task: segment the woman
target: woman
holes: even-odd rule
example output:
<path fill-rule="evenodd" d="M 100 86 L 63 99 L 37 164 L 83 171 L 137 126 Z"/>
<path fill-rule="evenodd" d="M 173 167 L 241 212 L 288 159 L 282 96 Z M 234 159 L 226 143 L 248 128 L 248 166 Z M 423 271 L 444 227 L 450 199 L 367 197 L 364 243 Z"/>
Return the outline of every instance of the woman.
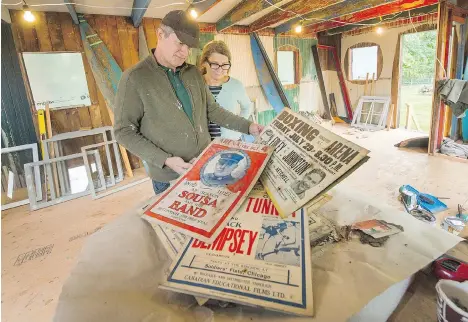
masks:
<path fill-rule="evenodd" d="M 218 41 L 214 40 L 206 44 L 203 49 L 200 59 L 199 67 L 210 90 L 217 102 L 224 108 L 235 114 L 248 119 L 252 112 L 252 104 L 241 82 L 229 76 L 229 72 L 231 68 L 231 54 L 226 44 L 222 41 Z M 239 132 L 220 127 L 219 125 L 210 122 L 209 129 L 212 139 L 219 137 L 237 140 L 242 139 L 243 135 Z"/>

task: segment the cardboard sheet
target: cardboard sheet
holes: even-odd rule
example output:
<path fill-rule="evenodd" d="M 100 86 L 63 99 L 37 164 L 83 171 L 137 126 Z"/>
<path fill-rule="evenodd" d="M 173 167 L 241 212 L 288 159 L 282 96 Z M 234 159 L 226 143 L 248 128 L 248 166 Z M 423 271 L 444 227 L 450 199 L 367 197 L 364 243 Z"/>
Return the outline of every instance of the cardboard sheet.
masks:
<path fill-rule="evenodd" d="M 138 208 L 124 215 L 89 237 L 69 278 L 64 285 L 54 321 L 72 322 L 77 321 L 142 321 L 146 322 L 205 321 L 337 321 L 345 321 L 361 309 L 371 300 L 396 283 L 405 279 L 457 244 L 462 239 L 443 230 L 424 223 L 403 212 L 393 209 L 374 200 L 370 201 L 364 196 L 346 189 L 345 183 L 329 192 L 334 198 L 317 211 L 324 216 L 341 224 L 348 224 L 373 218 L 380 219 L 403 226 L 404 232 L 391 237 L 383 247 L 377 248 L 362 244 L 357 240 L 330 245 L 312 253 L 315 318 L 302 318 L 256 308 L 241 306 L 224 308 L 218 307 L 199 307 L 193 297 L 157 289 L 171 261 L 150 225 L 139 217 Z"/>

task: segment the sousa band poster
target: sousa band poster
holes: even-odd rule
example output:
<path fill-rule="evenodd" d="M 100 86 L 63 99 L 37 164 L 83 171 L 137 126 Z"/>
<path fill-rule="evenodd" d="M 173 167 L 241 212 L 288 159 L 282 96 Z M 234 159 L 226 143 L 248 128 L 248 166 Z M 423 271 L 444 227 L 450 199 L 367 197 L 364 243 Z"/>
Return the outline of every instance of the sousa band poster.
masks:
<path fill-rule="evenodd" d="M 260 179 L 282 217 L 289 214 L 303 206 L 309 201 L 327 190 L 361 165 L 368 159 L 367 155 L 369 151 L 339 136 L 289 109 L 284 109 L 262 132 L 255 142 L 272 146 L 275 150 Z"/>
<path fill-rule="evenodd" d="M 150 207 L 144 213 L 143 218 L 150 221 L 155 220 L 158 224 L 167 226 L 184 234 L 207 242 L 213 241 L 245 199 L 250 191 L 257 181 L 272 153 L 273 148 L 268 146 L 225 139 L 216 139 L 207 147 L 187 173 L 180 177 L 174 185 L 170 188 Z"/>
<path fill-rule="evenodd" d="M 211 244 L 194 238 L 189 239 L 173 262 L 168 275 L 167 281 L 162 284 L 162 288 L 184 293 L 248 305 L 258 306 L 299 315 L 313 316 L 312 279 L 307 213 L 301 209 L 282 219 L 264 190 L 255 188 L 250 194 L 248 198 Z"/>

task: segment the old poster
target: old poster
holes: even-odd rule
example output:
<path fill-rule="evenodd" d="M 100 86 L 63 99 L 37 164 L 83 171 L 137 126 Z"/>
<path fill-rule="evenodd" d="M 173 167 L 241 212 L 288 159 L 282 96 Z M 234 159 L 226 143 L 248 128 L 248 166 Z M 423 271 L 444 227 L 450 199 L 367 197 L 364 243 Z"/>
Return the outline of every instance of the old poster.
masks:
<path fill-rule="evenodd" d="M 284 109 L 261 134 L 257 139 L 256 143 L 269 145 L 275 148 L 273 155 L 267 165 L 260 179 L 282 217 L 298 209 L 315 197 L 326 191 L 363 163 L 367 158 L 369 151 L 337 135 L 289 109 Z"/>
<path fill-rule="evenodd" d="M 307 215 L 303 208 L 284 219 L 280 217 L 273 204 L 265 192 L 260 190 L 253 190 L 241 207 L 211 244 L 192 238 L 188 241 L 171 266 L 167 281 L 163 283 L 162 288 L 180 292 L 248 305 L 258 306 L 299 315 L 313 316 L 312 279 Z"/>
<path fill-rule="evenodd" d="M 170 188 L 150 207 L 144 213 L 143 218 L 150 221 L 157 221 L 159 225 L 167 226 L 188 236 L 194 237 L 206 242 L 212 242 L 240 206 L 258 179 L 274 149 L 268 146 L 224 139 L 216 139 L 209 145 L 196 161 L 190 170 L 184 175 Z"/>

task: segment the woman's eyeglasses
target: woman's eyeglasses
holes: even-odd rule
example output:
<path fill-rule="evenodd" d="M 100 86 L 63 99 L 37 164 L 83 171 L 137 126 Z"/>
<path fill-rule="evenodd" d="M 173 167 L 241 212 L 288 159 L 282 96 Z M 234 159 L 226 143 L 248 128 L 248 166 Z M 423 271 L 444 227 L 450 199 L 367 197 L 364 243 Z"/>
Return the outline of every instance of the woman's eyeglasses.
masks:
<path fill-rule="evenodd" d="M 229 70 L 231 68 L 231 64 L 230 63 L 226 64 L 224 64 L 220 65 L 216 63 L 212 63 L 208 61 L 206 62 L 209 64 L 210 68 L 214 70 L 218 70 L 220 68 L 223 70 Z"/>

